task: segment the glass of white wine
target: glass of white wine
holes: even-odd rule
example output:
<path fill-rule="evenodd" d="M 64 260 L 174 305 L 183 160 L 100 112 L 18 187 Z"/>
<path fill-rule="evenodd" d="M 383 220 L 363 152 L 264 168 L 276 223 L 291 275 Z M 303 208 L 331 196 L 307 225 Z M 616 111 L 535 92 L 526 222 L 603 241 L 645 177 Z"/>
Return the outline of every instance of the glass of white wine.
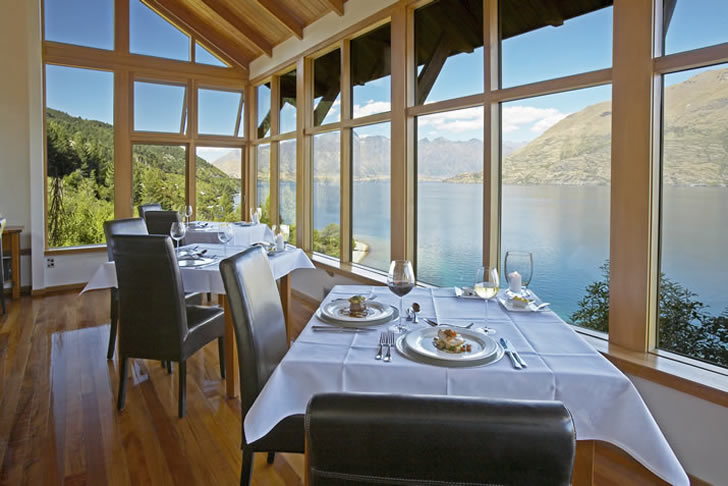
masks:
<path fill-rule="evenodd" d="M 473 287 L 474 293 L 485 300 L 485 320 L 487 325 L 488 319 L 488 301 L 497 295 L 500 287 L 500 282 L 497 267 L 493 266 L 481 266 L 476 273 Z"/>

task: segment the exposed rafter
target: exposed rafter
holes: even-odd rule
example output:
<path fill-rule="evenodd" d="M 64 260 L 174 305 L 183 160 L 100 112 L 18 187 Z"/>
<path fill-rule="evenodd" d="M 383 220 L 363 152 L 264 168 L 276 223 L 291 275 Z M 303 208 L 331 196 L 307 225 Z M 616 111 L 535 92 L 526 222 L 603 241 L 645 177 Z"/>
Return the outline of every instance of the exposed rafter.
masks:
<path fill-rule="evenodd" d="M 272 56 L 272 45 L 257 31 L 249 25 L 225 3 L 214 0 L 201 0 L 205 5 L 223 19 L 230 24 L 268 56 Z"/>
<path fill-rule="evenodd" d="M 176 0 L 143 0 L 145 4 L 189 33 L 193 34 L 203 40 L 208 48 L 214 52 L 243 70 L 247 73 L 250 60 L 240 55 L 240 47 L 216 31 L 210 28 L 195 14 L 182 4 Z"/>
<path fill-rule="evenodd" d="M 340 16 L 344 16 L 344 0 L 324 0 L 327 5 Z"/>
<path fill-rule="evenodd" d="M 285 27 L 299 39 L 302 39 L 304 26 L 303 22 L 294 15 L 283 5 L 277 0 L 258 0 L 258 4 L 267 10 L 270 14 L 274 16 L 277 21 Z"/>

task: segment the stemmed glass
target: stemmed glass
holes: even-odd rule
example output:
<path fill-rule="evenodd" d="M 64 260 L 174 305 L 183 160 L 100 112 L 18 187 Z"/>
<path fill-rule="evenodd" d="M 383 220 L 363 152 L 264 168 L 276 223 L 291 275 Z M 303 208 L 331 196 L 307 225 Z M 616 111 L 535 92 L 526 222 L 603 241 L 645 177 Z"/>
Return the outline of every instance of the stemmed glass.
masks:
<path fill-rule="evenodd" d="M 233 231 L 232 226 L 228 223 L 221 223 L 218 228 L 218 234 L 217 232 L 218 239 L 224 246 L 224 257 L 227 257 L 227 245 L 233 238 Z"/>
<path fill-rule="evenodd" d="M 255 224 L 259 224 L 260 223 L 260 219 L 262 215 L 262 209 L 260 208 L 251 208 L 250 211 L 250 221 Z"/>
<path fill-rule="evenodd" d="M 496 267 L 488 266 L 481 266 L 477 271 L 475 277 L 473 289 L 476 295 L 485 300 L 485 320 L 487 325 L 488 317 L 488 301 L 497 295 L 500 287 L 500 282 L 498 272 Z"/>
<path fill-rule="evenodd" d="M 289 242 L 290 232 L 290 226 L 286 224 L 282 224 L 278 226 L 280 231 L 283 234 L 284 240 L 287 244 Z"/>
<path fill-rule="evenodd" d="M 185 212 L 186 224 L 189 225 L 191 216 L 192 216 L 193 212 L 192 206 L 191 205 L 187 205 L 185 209 Z"/>
<path fill-rule="evenodd" d="M 396 295 L 400 297 L 399 308 L 399 319 L 397 325 L 393 328 L 399 333 L 406 331 L 406 327 L 403 324 L 402 304 L 403 296 L 407 294 L 414 288 L 415 282 L 415 277 L 412 265 L 409 260 L 393 260 L 390 265 L 387 281 L 389 289 Z"/>
<path fill-rule="evenodd" d="M 511 281 L 511 274 L 514 272 L 518 272 L 521 277 L 522 294 L 528 296 L 529 294 L 528 287 L 533 276 L 533 256 L 531 252 L 523 251 L 516 251 L 510 250 L 506 252 L 504 267 L 505 275 L 507 281 L 510 287 Z"/>
<path fill-rule="evenodd" d="M 180 242 L 184 237 L 186 233 L 186 226 L 181 222 L 175 222 L 171 225 L 170 232 L 170 236 L 174 239 L 176 243 L 175 252 L 177 255 L 179 252 L 179 246 Z"/>

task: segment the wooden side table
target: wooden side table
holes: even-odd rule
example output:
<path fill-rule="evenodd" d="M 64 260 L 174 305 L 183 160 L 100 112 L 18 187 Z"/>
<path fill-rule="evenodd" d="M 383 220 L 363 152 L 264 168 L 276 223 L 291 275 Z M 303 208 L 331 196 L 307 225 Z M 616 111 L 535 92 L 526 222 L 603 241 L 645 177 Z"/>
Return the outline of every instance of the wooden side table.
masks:
<path fill-rule="evenodd" d="M 2 234 L 3 256 L 10 256 L 11 262 L 12 286 L 12 299 L 18 299 L 20 296 L 20 278 L 21 274 L 20 263 L 20 235 L 25 228 L 21 226 L 6 226 Z"/>

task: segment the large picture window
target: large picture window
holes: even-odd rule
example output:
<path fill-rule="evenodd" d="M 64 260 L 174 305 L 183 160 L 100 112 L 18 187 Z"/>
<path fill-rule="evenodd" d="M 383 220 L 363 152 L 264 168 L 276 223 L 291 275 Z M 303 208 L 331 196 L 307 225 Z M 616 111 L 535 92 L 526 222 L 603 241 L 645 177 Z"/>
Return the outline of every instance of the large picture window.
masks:
<path fill-rule="evenodd" d="M 45 70 L 46 99 L 47 177 L 47 243 L 50 248 L 99 244 L 104 242 L 103 222 L 114 218 L 114 181 L 113 72 L 48 65 Z"/>
<path fill-rule="evenodd" d="M 113 50 L 114 46 L 114 0 L 43 0 L 45 40 L 101 49 Z"/>
<path fill-rule="evenodd" d="M 256 178 L 257 194 L 257 207 L 262 209 L 261 222 L 265 223 L 269 223 L 273 220 L 270 212 L 271 206 L 270 192 L 271 176 L 271 144 L 261 144 L 257 146 L 257 174 Z"/>
<path fill-rule="evenodd" d="M 341 256 L 340 231 L 340 157 L 341 153 L 340 132 L 336 131 L 314 136 L 313 145 L 313 238 L 313 250 L 337 258 Z"/>
<path fill-rule="evenodd" d="M 238 148 L 208 147 L 201 147 L 197 146 L 195 164 L 196 172 L 196 191 L 197 219 L 205 221 L 239 221 L 241 217 L 241 184 L 242 150 Z"/>
<path fill-rule="evenodd" d="M 185 134 L 187 127 L 187 121 L 186 86 L 137 81 L 134 84 L 134 131 L 142 131 Z"/>
<path fill-rule="evenodd" d="M 297 148 L 296 140 L 288 140 L 280 142 L 279 155 L 280 164 L 279 177 L 279 212 L 280 216 L 279 220 L 281 225 L 288 225 L 289 229 L 289 235 L 288 242 L 294 244 L 296 241 L 296 177 L 297 173 L 296 162 L 296 152 Z"/>
<path fill-rule="evenodd" d="M 164 210 L 174 210 L 184 214 L 186 206 L 185 185 L 187 151 L 186 146 L 154 144 L 135 144 L 133 148 L 133 206 L 135 214 L 139 205 L 159 202 Z"/>
<path fill-rule="evenodd" d="M 661 240 L 659 297 L 658 348 L 728 367 L 728 251 L 726 245 L 728 238 L 728 118 L 728 63 L 716 66 L 664 75 Z"/>

